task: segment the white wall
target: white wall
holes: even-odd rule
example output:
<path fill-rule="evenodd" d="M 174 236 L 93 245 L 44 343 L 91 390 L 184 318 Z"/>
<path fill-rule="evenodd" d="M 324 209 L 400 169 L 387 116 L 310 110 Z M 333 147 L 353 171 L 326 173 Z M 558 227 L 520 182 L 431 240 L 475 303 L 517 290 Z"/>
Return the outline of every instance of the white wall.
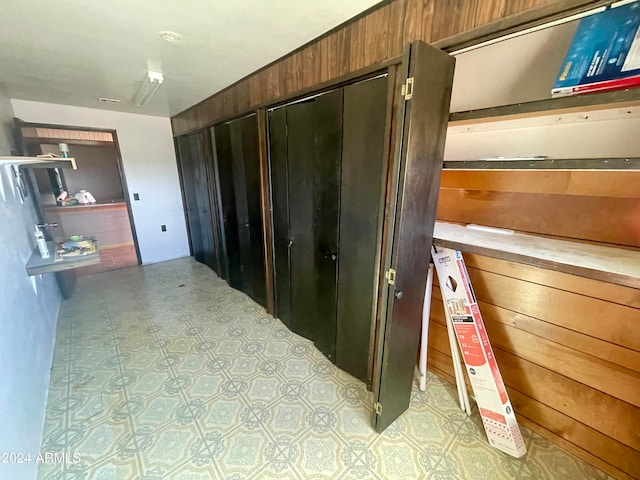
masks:
<path fill-rule="evenodd" d="M 0 452 L 30 452 L 33 460 L 40 449 L 55 336 L 56 323 L 60 299 L 59 291 L 53 274 L 30 277 L 26 274 L 25 265 L 35 245 L 33 233 L 36 218 L 31 196 L 23 204 L 13 187 L 12 173 L 9 165 L 0 163 Z M 0 91 L 0 155 L 9 155 L 11 151 L 12 137 L 10 129 L 13 121 L 13 114 L 10 102 Z M 36 478 L 36 463 L 18 465 L 0 463 L 0 479 L 31 480 Z"/>
<path fill-rule="evenodd" d="M 171 128 L 169 118 L 159 117 L 13 99 L 12 103 L 15 116 L 27 122 L 67 125 L 111 129 L 116 130 L 133 213 L 136 232 L 143 263 L 152 263 L 190 255 Z M 140 201 L 133 201 L 134 192 L 140 195 Z M 167 232 L 161 232 L 161 224 L 167 225 Z"/>

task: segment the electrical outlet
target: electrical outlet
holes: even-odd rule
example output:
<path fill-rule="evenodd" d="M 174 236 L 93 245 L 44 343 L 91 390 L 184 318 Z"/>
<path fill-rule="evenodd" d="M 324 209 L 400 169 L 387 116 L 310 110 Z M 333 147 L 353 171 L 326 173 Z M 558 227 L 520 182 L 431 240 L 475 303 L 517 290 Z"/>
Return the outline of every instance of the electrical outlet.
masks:
<path fill-rule="evenodd" d="M 133 196 L 134 200 L 137 201 L 140 199 L 139 196 L 139 194 L 138 193 L 134 193 Z"/>
<path fill-rule="evenodd" d="M 162 232 L 166 232 L 167 228 L 166 229 L 166 225 L 162 224 L 164 225 L 161 225 L 161 230 Z"/>

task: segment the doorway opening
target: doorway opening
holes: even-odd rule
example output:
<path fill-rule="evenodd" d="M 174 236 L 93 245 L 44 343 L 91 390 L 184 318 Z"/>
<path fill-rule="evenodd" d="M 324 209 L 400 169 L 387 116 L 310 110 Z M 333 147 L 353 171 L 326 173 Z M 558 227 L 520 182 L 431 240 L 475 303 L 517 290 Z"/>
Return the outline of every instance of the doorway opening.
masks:
<path fill-rule="evenodd" d="M 75 158 L 78 170 L 48 169 L 38 169 L 30 172 L 32 188 L 39 222 L 45 225 L 45 231 L 50 239 L 67 238 L 74 236 L 93 237 L 97 241 L 100 251 L 101 263 L 76 269 L 75 274 L 80 276 L 103 272 L 140 264 L 140 256 L 116 131 L 82 127 L 25 123 L 16 119 L 16 127 L 24 150 L 27 155 L 61 155 L 62 151 L 68 151 L 68 156 Z"/>

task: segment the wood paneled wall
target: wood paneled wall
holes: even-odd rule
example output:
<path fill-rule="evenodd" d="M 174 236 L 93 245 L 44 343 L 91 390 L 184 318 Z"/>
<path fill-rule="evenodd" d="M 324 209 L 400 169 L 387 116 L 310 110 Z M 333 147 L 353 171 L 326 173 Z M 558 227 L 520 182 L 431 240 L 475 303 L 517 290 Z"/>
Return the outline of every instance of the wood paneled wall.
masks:
<path fill-rule="evenodd" d="M 477 255 L 465 254 L 465 260 L 496 355 L 519 420 L 528 427 L 617 478 L 640 478 L 640 397 L 640 290 Z M 639 246 L 640 204 L 640 172 L 443 171 L 438 212 L 438 219 L 464 223 L 477 223 L 578 239 Z M 434 288 L 430 332 L 429 368 L 453 382 L 453 369 L 439 288 Z"/>
<path fill-rule="evenodd" d="M 420 40 L 443 47 L 457 42 L 450 37 L 468 32 L 468 38 L 480 37 L 490 31 L 498 32 L 516 28 L 567 12 L 586 8 L 600 2 L 596 0 L 391 0 L 367 15 L 347 24 L 256 72 L 172 118 L 173 131 L 175 136 L 243 114 L 260 106 L 268 105 L 342 76 L 400 55 L 404 46 L 411 41 Z"/>
<path fill-rule="evenodd" d="M 445 171 L 442 177 L 438 208 L 438 219 L 451 222 L 473 223 L 539 234 L 636 247 L 640 247 L 640 172 L 622 171 L 513 171 L 509 172 L 473 171 Z"/>
<path fill-rule="evenodd" d="M 639 394 L 640 388 L 640 344 L 637 327 L 640 321 L 640 291 L 565 274 L 479 256 L 465 256 L 492 341 L 517 414 L 523 424 L 619 479 L 640 478 Z M 604 3 L 600 0 L 393 0 L 260 70 L 172 118 L 174 136 L 198 129 L 318 88 L 322 84 L 398 56 L 409 41 L 420 40 L 445 48 L 525 27 L 540 21 Z M 514 172 L 444 172 L 438 219 L 468 223 L 481 223 L 532 232 L 640 247 L 638 174 L 593 172 Z M 429 356 L 430 368 L 452 382 L 452 366 L 438 288 L 434 289 Z"/>

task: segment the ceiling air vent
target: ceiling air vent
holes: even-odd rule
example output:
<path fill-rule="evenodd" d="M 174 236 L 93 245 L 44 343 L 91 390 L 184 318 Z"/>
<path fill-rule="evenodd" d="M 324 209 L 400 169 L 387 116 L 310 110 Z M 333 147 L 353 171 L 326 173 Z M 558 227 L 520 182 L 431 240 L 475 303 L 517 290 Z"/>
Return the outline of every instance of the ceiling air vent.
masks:
<path fill-rule="evenodd" d="M 102 103 L 115 104 L 120 103 L 120 100 L 118 99 L 109 98 L 103 97 L 99 97 L 98 100 Z"/>

